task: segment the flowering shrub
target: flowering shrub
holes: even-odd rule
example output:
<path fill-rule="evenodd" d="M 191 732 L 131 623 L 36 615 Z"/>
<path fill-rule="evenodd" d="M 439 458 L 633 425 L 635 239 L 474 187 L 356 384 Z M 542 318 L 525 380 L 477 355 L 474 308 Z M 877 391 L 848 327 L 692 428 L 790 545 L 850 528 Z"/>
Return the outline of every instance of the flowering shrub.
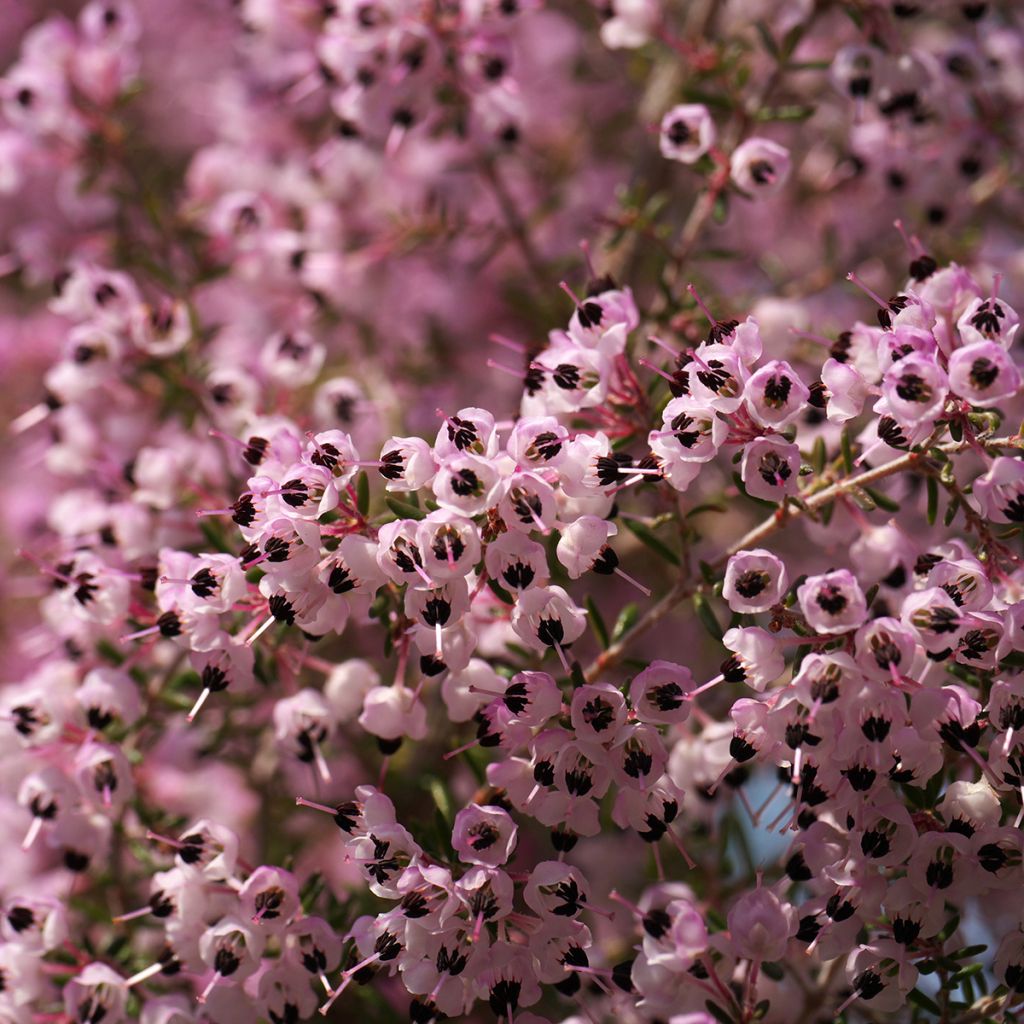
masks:
<path fill-rule="evenodd" d="M 308 1020 L 558 1022 L 1015 1021 L 1024 1008 L 1024 474 L 1019 327 L 1024 36 L 1014 2 L 618 0 L 597 7 L 523 2 L 93 0 L 80 4 L 12 5 L 0 43 L 0 349 L 5 381 L 3 637 L 1 823 L 7 842 L 0 902 L 0 1024 L 238 1024 Z"/>

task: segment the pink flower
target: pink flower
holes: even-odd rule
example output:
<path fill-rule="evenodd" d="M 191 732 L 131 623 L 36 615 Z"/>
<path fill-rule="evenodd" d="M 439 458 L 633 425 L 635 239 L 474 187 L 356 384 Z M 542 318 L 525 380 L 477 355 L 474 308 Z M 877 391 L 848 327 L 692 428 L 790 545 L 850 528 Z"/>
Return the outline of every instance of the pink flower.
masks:
<path fill-rule="evenodd" d="M 471 804 L 460 810 L 456 816 L 452 836 L 453 847 L 461 860 L 466 863 L 490 867 L 497 867 L 507 862 L 515 848 L 517 836 L 517 827 L 507 812 L 499 807 Z"/>
<path fill-rule="evenodd" d="M 689 164 L 694 163 L 710 149 L 715 140 L 715 126 L 708 109 L 702 104 L 682 104 L 674 107 L 663 116 L 660 127 L 660 151 L 665 158 Z"/>

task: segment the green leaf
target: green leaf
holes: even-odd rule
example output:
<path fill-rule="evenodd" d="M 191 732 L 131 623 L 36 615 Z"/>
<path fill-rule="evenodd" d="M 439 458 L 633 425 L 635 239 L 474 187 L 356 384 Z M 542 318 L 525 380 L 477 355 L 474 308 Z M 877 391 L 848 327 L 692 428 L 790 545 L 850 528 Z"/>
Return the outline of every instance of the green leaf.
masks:
<path fill-rule="evenodd" d="M 390 496 L 386 496 L 385 501 L 390 510 L 397 516 L 402 519 L 408 519 L 419 520 L 424 518 L 425 513 L 418 507 Z"/>
<path fill-rule="evenodd" d="M 708 906 L 704 915 L 708 924 L 711 926 L 711 931 L 725 931 L 728 927 L 727 922 L 720 912 Z"/>
<path fill-rule="evenodd" d="M 624 519 L 623 522 L 626 528 L 639 540 L 663 559 L 677 567 L 681 565 L 680 557 L 660 540 L 645 525 L 630 519 Z"/>
<path fill-rule="evenodd" d="M 824 472 L 827 456 L 827 451 L 825 442 L 823 437 L 820 434 L 815 441 L 810 458 L 811 463 L 815 471 L 819 475 Z"/>
<path fill-rule="evenodd" d="M 796 676 L 805 657 L 812 652 L 813 648 L 811 645 L 802 645 L 797 648 L 794 658 L 792 669 L 792 674 Z"/>
<path fill-rule="evenodd" d="M 115 665 L 119 665 L 124 662 L 125 656 L 112 641 L 106 638 L 102 638 L 97 641 L 96 648 L 97 654 Z"/>
<path fill-rule="evenodd" d="M 777 982 L 782 980 L 784 976 L 784 969 L 780 963 L 768 961 L 761 964 L 761 969 L 764 974 L 772 980 Z"/>
<path fill-rule="evenodd" d="M 365 470 L 359 473 L 356 479 L 357 509 L 361 515 L 365 517 L 368 514 L 370 506 L 370 492 L 369 479 Z"/>
<path fill-rule="evenodd" d="M 505 604 L 511 606 L 515 606 L 515 600 L 510 593 L 506 590 L 492 578 L 488 578 L 487 583 L 490 590 Z"/>
<path fill-rule="evenodd" d="M 756 113 L 755 118 L 758 121 L 768 122 L 772 121 L 795 122 L 808 120 L 815 112 L 816 108 L 808 105 L 791 104 L 773 108 L 763 108 Z"/>
<path fill-rule="evenodd" d="M 895 513 L 900 510 L 900 504 L 882 492 L 874 488 L 868 487 L 862 488 L 872 499 L 877 506 L 883 510 Z"/>
<path fill-rule="evenodd" d="M 728 510 L 723 502 L 708 502 L 697 506 L 687 512 L 685 518 L 691 518 L 707 512 L 712 512 L 723 513 Z"/>
<path fill-rule="evenodd" d="M 937 482 L 933 476 L 930 475 L 926 477 L 927 500 L 927 520 L 930 525 L 934 526 L 937 518 L 939 498 L 939 490 Z"/>
<path fill-rule="evenodd" d="M 602 649 L 607 649 L 610 645 L 610 640 L 608 630 L 603 618 L 597 606 L 592 597 L 588 594 L 585 599 L 585 607 L 588 613 L 590 626 Z"/>
<path fill-rule="evenodd" d="M 715 200 L 712 216 L 714 221 L 720 224 L 724 222 L 728 215 L 728 210 L 729 202 L 727 193 L 721 191 Z"/>
<path fill-rule="evenodd" d="M 693 598 L 694 608 L 698 618 L 710 635 L 721 642 L 724 634 L 721 627 L 710 604 L 703 594 L 697 593 Z"/>
<path fill-rule="evenodd" d="M 425 785 L 431 796 L 437 809 L 449 825 L 453 819 L 451 803 L 446 787 L 436 776 L 426 776 Z"/>
<path fill-rule="evenodd" d="M 486 770 L 480 759 L 479 747 L 472 747 L 462 752 L 462 756 L 468 763 L 478 785 L 482 785 L 486 784 Z"/>
<path fill-rule="evenodd" d="M 735 1020 L 727 1011 L 723 1009 L 711 1000 L 706 1000 L 705 1005 L 708 1011 L 715 1019 L 723 1024 L 735 1024 Z"/>
<path fill-rule="evenodd" d="M 806 61 L 790 61 L 787 65 L 788 70 L 793 71 L 820 71 L 827 70 L 832 66 L 832 62 L 827 60 L 810 60 Z"/>
<path fill-rule="evenodd" d="M 783 38 L 781 49 L 782 56 L 784 60 L 788 61 L 793 54 L 806 33 L 808 26 L 802 23 L 794 26 L 789 30 Z"/>
<path fill-rule="evenodd" d="M 938 1017 L 942 1017 L 942 1010 L 933 1000 L 919 989 L 915 988 L 908 993 L 908 1001 L 922 1009 Z"/>
<path fill-rule="evenodd" d="M 326 885 L 325 879 L 321 872 L 315 871 L 307 880 L 303 885 L 300 891 L 300 903 L 303 909 L 307 914 L 311 912 L 314 905 L 321 892 L 323 892 Z"/>
<path fill-rule="evenodd" d="M 621 639 L 624 634 L 635 624 L 639 617 L 639 606 L 635 603 L 630 603 L 625 606 L 620 613 L 613 629 L 611 638 L 613 643 Z"/>
<path fill-rule="evenodd" d="M 946 511 L 944 518 L 944 525 L 947 527 L 951 525 L 955 519 L 960 507 L 960 501 L 959 497 L 954 497 L 951 501 Z"/>
<path fill-rule="evenodd" d="M 840 436 L 841 448 L 845 471 L 849 475 L 853 474 L 855 467 L 851 440 L 848 429 L 844 428 Z"/>
<path fill-rule="evenodd" d="M 853 485 L 845 488 L 846 495 L 864 512 L 870 512 L 876 509 L 877 505 L 872 496 L 865 489 L 858 485 Z"/>
<path fill-rule="evenodd" d="M 221 553 L 233 553 L 224 538 L 223 533 L 211 517 L 205 516 L 198 520 L 200 530 L 208 544 Z"/>
<path fill-rule="evenodd" d="M 980 974 L 984 969 L 984 964 L 979 962 L 975 962 L 964 967 L 956 972 L 952 977 L 951 982 L 953 986 L 959 986 L 966 980 Z"/>
<path fill-rule="evenodd" d="M 779 47 L 765 22 L 759 20 L 755 22 L 754 27 L 758 34 L 766 51 L 778 61 L 781 59 L 781 53 Z"/>
<path fill-rule="evenodd" d="M 988 944 L 978 944 L 965 947 L 949 955 L 950 959 L 957 960 L 978 956 L 985 952 L 988 948 Z"/>

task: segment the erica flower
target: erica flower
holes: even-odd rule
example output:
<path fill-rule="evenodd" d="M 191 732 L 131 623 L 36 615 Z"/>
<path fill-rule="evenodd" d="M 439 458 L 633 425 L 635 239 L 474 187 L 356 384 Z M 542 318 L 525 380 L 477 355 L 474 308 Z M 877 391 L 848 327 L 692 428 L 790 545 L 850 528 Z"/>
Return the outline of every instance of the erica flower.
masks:
<path fill-rule="evenodd" d="M 883 378 L 882 390 L 892 414 L 901 424 L 915 425 L 935 418 L 942 410 L 949 391 L 949 381 L 944 371 L 935 363 L 934 359 L 921 355 L 911 354 L 893 364 Z"/>
<path fill-rule="evenodd" d="M 800 414 L 810 396 L 810 391 L 790 365 L 786 362 L 775 360 L 765 364 L 753 373 L 747 381 L 744 389 L 747 408 L 758 422 L 765 426 L 778 428 L 790 422 Z"/>
<path fill-rule="evenodd" d="M 399 685 L 374 687 L 367 692 L 363 701 L 363 709 L 358 720 L 360 725 L 369 732 L 389 744 L 399 741 L 406 736 L 415 740 L 424 738 L 427 730 L 426 710 L 413 691 Z"/>
<path fill-rule="evenodd" d="M 708 109 L 703 104 L 685 104 L 675 106 L 663 116 L 660 127 L 660 138 L 659 142 L 661 153 L 665 158 L 686 163 L 694 163 L 710 149 L 715 140 L 715 126 Z"/>
<path fill-rule="evenodd" d="M 867 617 L 865 598 L 857 581 L 848 570 L 839 570 L 819 576 L 810 577 L 797 589 L 797 598 L 801 609 L 809 625 L 818 633 L 831 634 L 842 633 L 859 627 Z"/>
<path fill-rule="evenodd" d="M 1024 461 L 1014 457 L 1000 456 L 994 459 L 986 473 L 974 481 L 973 496 L 983 514 L 994 523 L 1018 523 L 1024 521 Z"/>
<path fill-rule="evenodd" d="M 128 996 L 128 989 L 125 980 L 106 964 L 96 962 L 88 964 L 66 983 L 63 995 L 66 1012 L 73 1021 L 103 1020 L 118 1024 L 125 1019 Z"/>
<path fill-rule="evenodd" d="M 559 587 L 534 587 L 521 593 L 512 614 L 512 626 L 521 639 L 534 650 L 542 651 L 547 647 L 564 648 L 580 637 L 586 628 L 584 613 L 576 607 L 565 591 Z"/>
<path fill-rule="evenodd" d="M 906 959 L 905 952 L 892 942 L 881 941 L 869 946 L 859 946 L 849 957 L 846 968 L 846 975 L 852 990 L 850 1001 L 863 1000 L 867 1006 L 883 1011 L 901 1006 L 907 994 L 915 985 L 918 975 L 917 968 Z"/>
<path fill-rule="evenodd" d="M 1012 307 L 994 295 L 987 298 L 976 297 L 962 313 L 957 321 L 957 330 L 966 344 L 974 344 L 985 341 L 995 342 L 1005 349 L 1009 349 L 1016 335 L 1019 325 L 1019 317 Z"/>
<path fill-rule="evenodd" d="M 733 611 L 745 613 L 764 612 L 780 601 L 787 588 L 787 573 L 784 563 L 776 556 L 763 548 L 739 552 L 731 557 L 726 568 L 723 590 L 723 596 Z"/>
<path fill-rule="evenodd" d="M 609 17 L 601 27 L 601 38 L 606 46 L 613 49 L 624 48 L 636 48 L 644 45 L 653 34 L 659 15 L 659 10 L 656 0 L 617 0 L 609 9 Z"/>
<path fill-rule="evenodd" d="M 949 378 L 951 390 L 975 406 L 986 408 L 1015 395 L 1021 386 L 1020 372 L 1003 347 L 993 342 L 979 342 L 953 351 L 949 361 Z"/>
<path fill-rule="evenodd" d="M 731 156 L 730 170 L 733 181 L 743 190 L 753 196 L 766 196 L 779 191 L 789 176 L 791 165 L 789 150 L 774 141 L 759 137 L 751 137 L 738 146 Z"/>
<path fill-rule="evenodd" d="M 780 959 L 784 956 L 789 939 L 796 933 L 795 909 L 787 905 L 771 890 L 759 883 L 753 891 L 740 897 L 730 910 L 728 917 L 728 924 L 733 947 L 737 954 L 757 962 Z"/>
<path fill-rule="evenodd" d="M 800 448 L 775 435 L 755 439 L 744 447 L 741 465 L 741 478 L 748 493 L 755 497 L 774 502 L 782 501 L 785 496 L 795 495 L 799 492 Z"/>
<path fill-rule="evenodd" d="M 464 863 L 494 867 L 506 863 L 516 845 L 517 828 L 508 813 L 499 807 L 471 804 L 457 812 L 452 837 L 453 848 Z"/>

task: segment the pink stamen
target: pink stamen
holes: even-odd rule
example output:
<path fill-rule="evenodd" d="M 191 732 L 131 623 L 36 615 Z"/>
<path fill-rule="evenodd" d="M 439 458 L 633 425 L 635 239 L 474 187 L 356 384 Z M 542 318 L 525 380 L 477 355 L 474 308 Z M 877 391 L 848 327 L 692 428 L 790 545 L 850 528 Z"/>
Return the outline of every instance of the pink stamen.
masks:
<path fill-rule="evenodd" d="M 583 254 L 589 275 L 592 280 L 596 280 L 599 276 L 595 268 L 592 258 L 591 248 L 588 240 L 585 239 L 580 241 L 579 246 Z"/>
<path fill-rule="evenodd" d="M 564 670 L 567 675 L 571 675 L 571 669 L 563 649 L 560 643 L 556 643 L 553 645 Z"/>
<path fill-rule="evenodd" d="M 713 315 L 703 301 L 692 283 L 689 283 L 686 290 L 693 298 L 698 306 L 704 314 L 711 325 L 716 325 L 720 322 Z"/>
<path fill-rule="evenodd" d="M 225 433 L 216 429 L 209 429 L 209 436 L 215 437 L 245 449 L 249 447 L 248 443 L 234 436 Z"/>
<path fill-rule="evenodd" d="M 185 844 L 178 840 L 175 840 L 147 829 L 145 836 L 147 840 L 158 842 L 171 847 L 175 849 L 179 849 L 183 848 Z"/>
<path fill-rule="evenodd" d="M 483 687 L 479 687 L 471 684 L 471 685 L 467 687 L 468 692 L 484 695 L 497 699 L 503 699 L 506 693 L 493 690 Z"/>
<path fill-rule="evenodd" d="M 130 988 L 161 973 L 164 968 L 164 964 L 159 961 L 141 970 L 127 979 L 125 983 L 126 987 Z"/>
<path fill-rule="evenodd" d="M 443 755 L 443 760 L 449 760 L 477 746 L 480 742 L 477 738 L 467 743 L 448 752 Z"/>
<path fill-rule="evenodd" d="M 321 1006 L 319 1011 L 321 1015 L 326 1016 L 334 1002 L 338 999 L 356 973 L 380 959 L 381 953 L 376 953 L 343 972 L 341 984 L 337 987 L 323 1006 Z"/>
<path fill-rule="evenodd" d="M 323 812 L 328 814 L 334 817 L 338 813 L 336 808 L 322 803 L 308 800 L 300 796 L 296 798 L 296 805 Z"/>
<path fill-rule="evenodd" d="M 321 750 L 319 743 L 313 741 L 312 746 L 316 768 L 321 780 L 326 784 L 331 782 L 332 777 L 328 766 Z"/>
<path fill-rule="evenodd" d="M 567 283 L 564 280 L 559 282 L 559 286 L 570 298 L 578 310 L 583 305 Z"/>
<path fill-rule="evenodd" d="M 901 218 L 894 221 L 894 226 L 900 235 L 908 249 L 914 257 L 924 255 L 925 249 L 917 236 L 908 236 Z"/>
<path fill-rule="evenodd" d="M 433 581 L 430 577 L 420 565 L 414 561 L 414 569 L 427 586 L 432 589 L 435 589 L 435 585 Z"/>
<path fill-rule="evenodd" d="M 221 978 L 220 972 L 216 972 L 201 994 L 198 996 L 197 1000 L 200 1005 L 204 1004 Z"/>
<path fill-rule="evenodd" d="M 114 916 L 111 920 L 116 923 L 121 923 L 140 918 L 149 914 L 152 912 L 150 906 L 146 906 L 122 915 Z"/>
<path fill-rule="evenodd" d="M 643 358 L 640 358 L 636 361 L 641 365 L 657 374 L 673 385 L 677 384 L 675 378 L 651 362 Z"/>
<path fill-rule="evenodd" d="M 43 825 L 43 818 L 35 816 L 32 821 L 29 827 L 21 845 L 22 849 L 26 851 L 30 849 L 35 842 Z"/>
<path fill-rule="evenodd" d="M 835 345 L 835 341 L 822 335 L 797 329 L 790 326 L 789 333 L 793 336 L 813 341 L 829 348 Z"/>
<path fill-rule="evenodd" d="M 119 642 L 123 644 L 128 642 L 158 633 L 160 630 L 160 625 L 155 625 L 135 632 L 123 635 L 119 638 Z"/>
<path fill-rule="evenodd" d="M 724 681 L 724 675 L 719 675 L 706 683 L 689 692 L 685 695 L 686 699 L 691 700 L 700 694 L 716 686 Z"/>
<path fill-rule="evenodd" d="M 210 687 L 204 687 L 196 701 L 186 717 L 186 721 L 189 723 L 193 722 L 205 702 L 211 693 Z"/>
<path fill-rule="evenodd" d="M 516 352 L 525 354 L 526 350 L 526 346 L 503 335 L 494 333 L 488 336 L 491 342 Z"/>
<path fill-rule="evenodd" d="M 728 774 L 734 769 L 735 765 L 734 759 L 730 758 L 729 762 L 725 766 L 709 788 L 708 793 L 713 796 Z"/>
<path fill-rule="evenodd" d="M 616 567 L 613 572 L 642 593 L 647 597 L 651 597 L 651 590 L 618 567 Z"/>
<path fill-rule="evenodd" d="M 650 342 L 659 347 L 675 359 L 678 358 L 679 353 L 660 338 L 654 335 L 649 335 L 647 339 Z"/>
<path fill-rule="evenodd" d="M 657 843 L 651 844 L 652 852 L 655 863 L 657 875 L 659 882 L 664 882 L 666 878 L 663 865 L 659 847 Z"/>
<path fill-rule="evenodd" d="M 10 426 L 11 433 L 20 434 L 47 419 L 51 411 L 45 403 L 39 403 L 13 420 Z"/>
<path fill-rule="evenodd" d="M 275 621 L 275 618 L 271 613 L 263 622 L 256 631 L 245 640 L 245 647 L 251 647 L 259 638 Z"/>
<path fill-rule="evenodd" d="M 636 917 L 642 918 L 644 914 L 636 904 L 631 902 L 615 890 L 609 892 L 609 899 L 618 903 L 630 910 Z"/>
<path fill-rule="evenodd" d="M 885 301 L 859 278 L 855 273 L 851 272 L 846 275 L 848 280 L 859 288 L 873 300 L 882 309 L 888 311 L 889 307 L 887 302 Z"/>
<path fill-rule="evenodd" d="M 666 829 L 666 834 L 674 844 L 676 848 L 683 858 L 689 869 L 693 870 L 696 866 L 696 862 L 690 856 L 683 845 L 681 840 L 677 834 L 670 829 Z"/>

